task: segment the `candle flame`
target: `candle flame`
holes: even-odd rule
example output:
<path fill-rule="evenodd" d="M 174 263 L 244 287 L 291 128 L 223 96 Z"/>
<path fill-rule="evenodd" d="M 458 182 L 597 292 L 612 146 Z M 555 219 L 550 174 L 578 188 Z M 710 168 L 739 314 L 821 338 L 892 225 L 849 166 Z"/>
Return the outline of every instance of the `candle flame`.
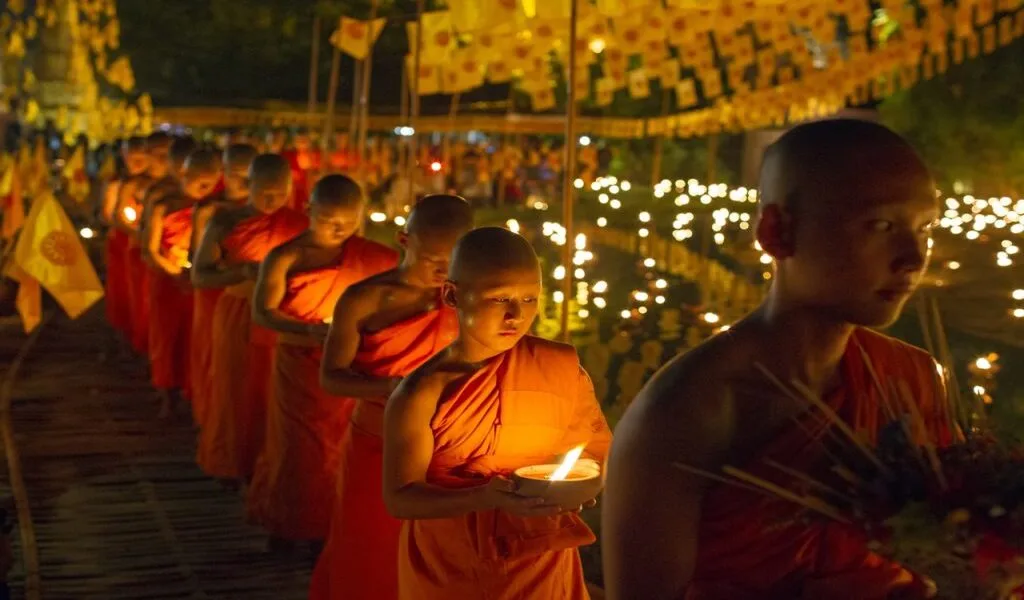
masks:
<path fill-rule="evenodd" d="M 132 207 L 125 207 L 123 210 L 123 214 L 127 222 L 132 223 L 136 222 L 137 216 L 137 211 Z"/>
<path fill-rule="evenodd" d="M 553 481 L 557 481 L 564 480 L 568 475 L 579 459 L 584 449 L 585 445 L 579 445 L 568 452 L 558 469 L 555 470 L 551 475 L 549 479 Z"/>
<path fill-rule="evenodd" d="M 328 316 L 323 319 L 323 323 L 326 324 L 331 324 L 333 320 L 333 316 Z"/>

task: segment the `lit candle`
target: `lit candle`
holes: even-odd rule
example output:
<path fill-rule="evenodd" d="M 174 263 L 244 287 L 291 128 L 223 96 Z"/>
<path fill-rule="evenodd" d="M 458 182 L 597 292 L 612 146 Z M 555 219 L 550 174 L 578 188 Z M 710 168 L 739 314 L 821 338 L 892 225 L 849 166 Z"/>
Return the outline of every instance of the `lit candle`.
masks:
<path fill-rule="evenodd" d="M 134 223 L 138 217 L 137 212 L 133 207 L 126 207 L 122 210 L 126 221 L 130 223 Z"/>
<path fill-rule="evenodd" d="M 553 481 L 560 481 L 565 479 L 570 473 L 583 452 L 585 445 L 579 445 L 568 452 L 559 467 L 550 475 L 549 479 Z"/>

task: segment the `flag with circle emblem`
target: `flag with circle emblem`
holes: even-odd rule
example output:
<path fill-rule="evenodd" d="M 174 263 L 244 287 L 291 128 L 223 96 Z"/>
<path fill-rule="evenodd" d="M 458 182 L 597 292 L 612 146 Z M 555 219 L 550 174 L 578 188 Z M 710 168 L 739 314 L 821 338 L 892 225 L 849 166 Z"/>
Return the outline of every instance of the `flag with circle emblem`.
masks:
<path fill-rule="evenodd" d="M 21 283 L 17 303 L 26 331 L 31 331 L 38 323 L 39 315 L 40 287 L 47 290 L 57 301 L 71 318 L 78 318 L 104 295 L 104 290 L 76 229 L 52 193 L 45 192 L 38 195 L 33 203 L 14 251 L 14 256 L 8 275 Z"/>
<path fill-rule="evenodd" d="M 340 17 L 339 26 L 331 36 L 330 40 L 331 44 L 343 52 L 356 59 L 365 59 L 384 26 L 385 18 L 378 18 L 370 22 L 344 17 Z"/>

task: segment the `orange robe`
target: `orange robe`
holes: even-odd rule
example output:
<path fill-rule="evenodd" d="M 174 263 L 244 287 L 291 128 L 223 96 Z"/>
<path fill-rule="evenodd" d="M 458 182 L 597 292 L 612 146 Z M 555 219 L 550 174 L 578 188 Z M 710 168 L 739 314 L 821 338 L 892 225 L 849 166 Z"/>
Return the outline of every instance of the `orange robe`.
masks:
<path fill-rule="evenodd" d="M 182 279 L 176 279 L 157 267 L 150 269 L 149 286 L 150 307 L 149 324 L 149 355 L 152 385 L 158 389 L 181 389 L 187 396 L 190 392 L 189 371 L 189 343 L 192 321 L 192 287 Z M 161 255 L 170 260 L 182 264 L 186 263 L 191 240 L 193 207 L 189 206 L 164 216 L 160 248 Z"/>
<path fill-rule="evenodd" d="M 128 247 L 126 258 L 127 289 L 130 306 L 131 343 L 134 350 L 139 353 L 144 355 L 148 353 L 149 314 L 150 302 L 148 278 L 149 270 L 143 260 L 138 238 L 139 232 L 128 238 Z M 135 210 L 135 215 L 141 215 L 143 205 L 133 198 L 126 198 L 125 208 L 129 207 Z"/>
<path fill-rule="evenodd" d="M 508 475 L 518 467 L 547 463 L 581 443 L 586 443 L 585 453 L 603 463 L 612 437 L 589 379 L 571 346 L 527 336 L 510 350 L 493 358 L 440 401 L 431 423 L 435 450 L 426 476 L 430 484 L 454 489 L 481 485 L 497 474 Z M 595 536 L 576 513 L 549 517 L 522 518 L 498 509 L 449 518 L 403 521 L 399 547 L 399 598 L 403 600 L 445 600 L 457 598 L 564 600 L 589 599 L 577 547 L 594 542 Z"/>
<path fill-rule="evenodd" d="M 131 325 L 131 306 L 128 296 L 128 289 L 129 281 L 127 255 L 129 247 L 129 239 L 125 233 L 117 229 L 111 228 L 108 232 L 106 247 L 105 308 L 107 320 L 114 329 L 130 339 Z"/>
<path fill-rule="evenodd" d="M 193 308 L 190 343 L 190 364 L 191 400 L 194 424 L 199 428 L 203 427 L 207 409 L 212 391 L 212 361 L 213 347 L 212 334 L 214 313 L 218 301 L 224 290 L 220 288 L 200 288 L 193 291 Z"/>
<path fill-rule="evenodd" d="M 248 518 L 278 537 L 295 540 L 321 540 L 326 539 L 333 506 L 342 442 L 355 401 L 329 395 L 319 386 L 319 371 L 322 352 L 321 341 L 305 336 L 279 334 L 275 351 L 271 396 L 267 412 L 266 440 L 258 461 L 247 499 Z M 293 274 L 288 279 L 286 293 L 279 310 L 295 319 L 310 323 L 321 323 L 332 314 L 339 297 L 349 285 L 397 266 L 398 254 L 390 248 L 360 237 L 347 240 L 337 263 L 324 268 Z"/>
<path fill-rule="evenodd" d="M 813 597 L 879 599 L 887 597 L 894 586 L 908 583 L 909 573 L 868 551 L 863 536 L 843 526 L 802 512 L 803 508 L 784 500 L 750 492 L 737 487 L 720 485 L 710 488 L 703 503 L 695 572 L 687 599 L 765 599 L 800 598 L 808 585 L 827 580 L 832 591 Z M 940 443 L 948 443 L 948 436 L 936 418 L 941 412 L 936 401 L 942 389 L 934 360 L 921 350 L 867 329 L 856 330 L 842 360 L 843 389 L 824 400 L 867 441 L 874 442 L 879 427 L 885 424 L 877 389 L 863 360 L 862 347 L 883 386 L 893 381 L 906 381 Z M 818 413 L 804 418 L 806 430 L 796 427 L 786 430 L 755 455 L 758 459 L 769 459 L 811 475 L 832 465 L 816 440 L 825 434 L 828 422 Z M 755 460 L 743 469 L 792 490 L 797 485 L 761 460 Z"/>
<path fill-rule="evenodd" d="M 382 496 L 383 446 L 383 405 L 358 400 L 342 445 L 335 500 L 326 545 L 318 560 L 311 582 L 310 600 L 395 600 L 398 596 L 397 550 L 401 523 L 387 513 Z M 352 368 L 373 377 L 401 377 L 410 373 L 454 340 L 459 330 L 454 309 L 443 307 L 410 318 L 379 331 L 363 334 Z"/>
<path fill-rule="evenodd" d="M 197 461 L 202 470 L 210 476 L 228 479 L 248 478 L 252 475 L 256 460 L 263 445 L 266 411 L 272 368 L 274 334 L 251 323 L 251 301 L 254 282 L 244 282 L 227 288 L 217 301 L 214 313 L 212 333 L 211 390 L 206 402 L 204 421 L 199 437 Z M 232 263 L 261 262 L 271 250 L 303 232 L 309 224 L 306 215 L 284 208 L 268 215 L 257 215 L 238 224 L 222 243 L 226 261 Z"/>

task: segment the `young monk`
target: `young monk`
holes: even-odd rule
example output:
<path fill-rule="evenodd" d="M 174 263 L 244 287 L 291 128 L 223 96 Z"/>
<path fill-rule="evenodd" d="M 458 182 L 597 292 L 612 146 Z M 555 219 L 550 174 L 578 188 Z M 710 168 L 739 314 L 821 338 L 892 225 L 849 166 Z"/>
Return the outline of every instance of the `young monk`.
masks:
<path fill-rule="evenodd" d="M 582 444 L 589 460 L 603 461 L 612 438 L 587 375 L 580 365 L 574 347 L 526 335 L 536 316 L 541 280 L 538 259 L 526 239 L 502 228 L 479 228 L 458 241 L 443 294 L 444 301 L 458 312 L 459 338 L 400 383 L 387 405 L 384 429 L 384 500 L 390 513 L 403 521 L 398 555 L 399 599 L 429 600 L 458 598 L 582 600 L 588 597 L 577 546 L 594 542 L 594 535 L 575 512 L 580 508 L 545 504 L 545 499 L 518 496 L 509 475 L 519 467 L 556 462 L 558 456 Z"/>
<path fill-rule="evenodd" d="M 384 404 L 399 380 L 454 340 L 458 330 L 454 312 L 440 301 L 440 290 L 447 276 L 449 257 L 457 239 L 472 227 L 472 207 L 463 199 L 456 196 L 438 195 L 424 197 L 414 206 L 398 241 L 405 254 L 400 267 L 351 286 L 337 303 L 321 363 L 321 384 L 327 392 L 356 399 L 356 405 L 341 450 L 341 461 L 328 538 L 313 575 L 310 596 L 311 600 L 329 600 L 342 597 L 354 600 L 395 600 L 397 596 L 397 555 L 400 522 L 386 513 L 382 497 L 383 429 Z"/>
<path fill-rule="evenodd" d="M 818 411 L 805 411 L 770 382 L 759 365 L 783 382 L 801 381 L 869 442 L 885 422 L 867 362 L 883 382 L 905 381 L 928 423 L 939 423 L 937 402 L 941 389 L 934 360 L 922 351 L 866 328 L 891 325 L 925 273 L 932 226 L 939 214 L 934 183 L 922 161 L 904 140 L 881 125 L 856 120 L 830 120 L 801 125 L 785 134 L 765 152 L 761 175 L 761 212 L 756 231 L 758 242 L 777 261 L 775 281 L 763 305 L 719 336 L 668 363 L 643 389 L 619 424 L 610 464 L 602 527 L 605 578 L 609 599 L 859 598 L 921 597 L 922 585 L 909 572 L 869 552 L 862 537 L 835 524 L 806 515 L 799 505 L 732 486 L 720 485 L 675 466 L 680 463 L 716 474 L 730 464 L 790 489 L 797 483 L 764 463 L 768 459 L 805 473 L 827 473 L 833 464 L 819 442 L 830 426 Z M 934 425 L 934 435 L 945 441 L 949 433 Z"/>
<path fill-rule="evenodd" d="M 169 418 L 177 395 L 189 395 L 189 340 L 192 322 L 192 290 L 189 284 L 189 251 L 192 238 L 193 207 L 201 199 L 209 195 L 216 185 L 220 176 L 220 162 L 217 154 L 208 150 L 196 150 L 186 159 L 179 193 L 170 193 L 155 201 L 148 214 L 149 221 L 144 230 L 144 245 L 155 267 L 149 279 L 150 310 L 149 353 L 151 368 L 151 380 L 161 399 L 160 418 Z"/>
<path fill-rule="evenodd" d="M 222 293 L 223 287 L 195 289 L 193 295 L 193 314 L 190 341 L 190 364 L 191 400 L 194 424 L 201 428 L 203 424 L 211 386 L 212 338 L 213 316 L 217 301 Z M 200 200 L 193 210 L 191 253 L 196 254 L 202 234 L 214 213 L 219 209 L 241 206 L 247 202 L 249 194 L 248 173 L 251 164 L 258 152 L 250 144 L 231 144 L 223 152 L 223 176 L 224 186 L 222 192 Z"/>
<path fill-rule="evenodd" d="M 106 286 L 105 295 L 107 319 L 111 326 L 127 340 L 131 341 L 131 322 L 130 313 L 131 305 L 128 293 L 129 278 L 127 256 L 129 249 L 129 237 L 123 228 L 119 227 L 120 217 L 115 213 L 123 191 L 145 173 L 149 161 L 143 137 L 133 137 L 122 144 L 121 149 L 124 165 L 124 171 L 121 177 L 109 183 L 105 191 L 101 211 L 102 220 L 109 225 L 106 248 Z"/>
<path fill-rule="evenodd" d="M 253 303 L 253 322 L 278 332 L 265 441 L 247 498 L 248 518 L 271 532 L 271 541 L 321 541 L 326 539 L 333 501 L 341 442 L 348 425 L 353 401 L 328 395 L 319 384 L 321 350 L 337 300 L 349 285 L 395 267 L 398 256 L 394 250 L 356 235 L 363 222 L 365 197 L 358 184 L 344 175 L 329 175 L 316 183 L 309 206 L 310 225 L 307 232 L 273 250 L 261 266 Z"/>
<path fill-rule="evenodd" d="M 267 330 L 251 326 L 251 299 L 260 263 L 272 249 L 302 233 L 308 226 L 307 217 L 286 207 L 291 194 L 290 167 L 280 155 L 260 155 L 253 160 L 249 173 L 250 196 L 247 204 L 218 210 L 209 221 L 195 256 L 191 283 L 198 288 L 218 287 L 225 288 L 215 307 L 212 334 L 212 384 L 204 423 L 199 435 L 198 464 L 208 475 L 230 481 L 247 480 L 251 477 L 258 454 L 263 445 L 266 408 L 269 389 L 274 336 Z"/>
<path fill-rule="evenodd" d="M 126 256 L 132 337 L 132 346 L 136 352 L 144 355 L 148 353 L 149 309 L 148 278 L 148 270 L 143 260 L 141 241 L 141 226 L 144 209 L 144 200 L 150 187 L 157 181 L 165 179 L 170 171 L 171 166 L 169 154 L 172 138 L 164 132 L 156 132 L 146 138 L 146 151 L 149 158 L 145 174 L 127 181 L 122 187 L 115 212 L 116 222 L 129 237 L 129 248 Z"/>

